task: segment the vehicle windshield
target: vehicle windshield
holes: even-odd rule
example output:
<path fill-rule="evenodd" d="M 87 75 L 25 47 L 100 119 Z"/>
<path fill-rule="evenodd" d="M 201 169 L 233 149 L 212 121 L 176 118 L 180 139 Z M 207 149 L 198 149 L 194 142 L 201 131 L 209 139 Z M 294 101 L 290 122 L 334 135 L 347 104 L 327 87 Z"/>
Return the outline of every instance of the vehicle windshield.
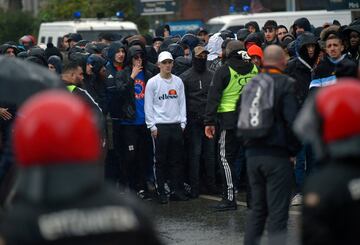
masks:
<path fill-rule="evenodd" d="M 210 33 L 215 33 L 219 32 L 224 25 L 225 24 L 208 24 L 210 23 L 206 24 L 206 30 Z"/>
<path fill-rule="evenodd" d="M 124 37 L 131 35 L 135 35 L 139 33 L 135 30 L 96 30 L 92 30 L 90 31 L 78 31 L 79 35 L 80 33 L 82 37 L 84 40 L 94 41 L 98 39 L 100 33 L 114 33 L 119 34 L 123 37 Z"/>

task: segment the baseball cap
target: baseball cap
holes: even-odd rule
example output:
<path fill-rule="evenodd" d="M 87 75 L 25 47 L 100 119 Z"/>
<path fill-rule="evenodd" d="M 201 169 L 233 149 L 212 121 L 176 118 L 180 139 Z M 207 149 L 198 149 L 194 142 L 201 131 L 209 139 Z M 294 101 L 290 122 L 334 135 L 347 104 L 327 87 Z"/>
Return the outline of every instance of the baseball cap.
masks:
<path fill-rule="evenodd" d="M 204 52 L 207 52 L 205 53 L 209 54 L 209 51 L 207 50 L 202 46 L 198 46 L 194 48 L 195 57 L 196 56 L 197 56 Z"/>
<path fill-rule="evenodd" d="M 173 57 L 170 52 L 166 51 L 164 51 L 160 53 L 158 57 L 158 63 L 160 63 L 164 61 L 165 60 L 174 60 Z"/>

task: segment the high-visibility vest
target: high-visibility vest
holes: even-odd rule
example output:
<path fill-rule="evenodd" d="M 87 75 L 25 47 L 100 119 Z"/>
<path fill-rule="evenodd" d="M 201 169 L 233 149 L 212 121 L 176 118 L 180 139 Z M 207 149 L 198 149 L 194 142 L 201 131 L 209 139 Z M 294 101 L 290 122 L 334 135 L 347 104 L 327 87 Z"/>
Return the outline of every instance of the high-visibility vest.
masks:
<path fill-rule="evenodd" d="M 217 112 L 221 113 L 235 111 L 236 109 L 237 103 L 241 93 L 244 87 L 250 79 L 258 74 L 258 69 L 254 64 L 252 71 L 249 73 L 243 75 L 238 73 L 233 69 L 229 66 L 230 74 L 230 80 L 228 85 L 223 91 L 220 103 Z"/>

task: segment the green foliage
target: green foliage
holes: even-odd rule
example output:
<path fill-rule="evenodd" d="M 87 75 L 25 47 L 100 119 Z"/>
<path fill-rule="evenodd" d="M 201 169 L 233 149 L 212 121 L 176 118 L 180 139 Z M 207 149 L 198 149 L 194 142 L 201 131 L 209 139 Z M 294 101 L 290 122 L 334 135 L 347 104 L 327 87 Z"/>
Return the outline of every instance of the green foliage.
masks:
<path fill-rule="evenodd" d="M 42 22 L 54 21 L 61 20 L 69 20 L 73 19 L 73 13 L 77 11 L 81 11 L 82 18 L 95 18 L 98 13 L 103 13 L 107 17 L 115 16 L 116 11 L 120 10 L 125 13 L 125 19 L 135 22 L 138 26 L 141 31 L 146 31 L 148 28 L 148 23 L 146 18 L 138 16 L 135 10 L 135 1 L 131 0 L 49 0 L 40 12 L 39 17 Z"/>
<path fill-rule="evenodd" d="M 9 41 L 17 41 L 23 36 L 27 34 L 31 34 L 35 36 L 37 35 L 37 27 L 36 20 L 30 13 L 26 13 L 19 11 L 6 11 L 0 10 L 0 44 Z"/>

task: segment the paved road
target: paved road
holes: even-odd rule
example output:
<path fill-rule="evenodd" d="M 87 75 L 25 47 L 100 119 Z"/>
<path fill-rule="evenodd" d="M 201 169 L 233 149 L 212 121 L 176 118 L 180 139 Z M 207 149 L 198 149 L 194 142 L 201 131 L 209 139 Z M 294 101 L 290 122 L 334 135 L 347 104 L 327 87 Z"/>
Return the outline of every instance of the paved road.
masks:
<path fill-rule="evenodd" d="M 216 197 L 206 196 L 202 196 L 201 198 L 184 202 L 171 202 L 166 205 L 160 205 L 155 202 L 149 202 L 156 225 L 162 239 L 164 240 L 165 244 L 172 245 L 178 244 L 179 245 L 209 245 L 222 244 L 227 245 L 234 244 L 241 245 L 243 241 L 245 224 L 245 220 L 247 209 L 242 202 L 237 202 L 240 204 L 237 211 L 217 212 L 213 212 L 209 207 L 217 202 L 209 199 L 216 199 Z M 297 209 L 290 210 L 289 231 L 289 245 L 296 245 L 298 238 L 298 220 L 300 213 Z"/>

